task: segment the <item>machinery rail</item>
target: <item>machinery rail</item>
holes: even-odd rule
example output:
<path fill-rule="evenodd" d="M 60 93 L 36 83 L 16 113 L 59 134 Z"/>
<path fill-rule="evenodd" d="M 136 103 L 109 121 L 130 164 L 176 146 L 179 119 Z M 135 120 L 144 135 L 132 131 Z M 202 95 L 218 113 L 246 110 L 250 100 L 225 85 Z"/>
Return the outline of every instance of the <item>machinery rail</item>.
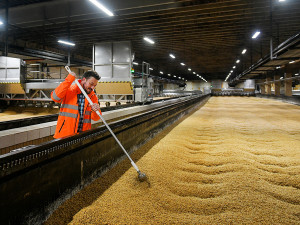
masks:
<path fill-rule="evenodd" d="M 34 117 L 19 119 L 7 121 L 1 121 L 0 124 L 0 131 L 28 126 L 33 125 L 40 124 L 42 120 L 43 123 L 54 121 L 56 121 L 58 117 L 58 114 L 51 114 L 53 115 L 39 116 Z M 101 109 L 102 112 L 105 112 L 119 109 L 131 107 L 139 105 L 138 103 L 131 103 L 127 104 L 113 106 L 110 106 L 102 108 Z M 175 99 L 173 98 L 169 98 L 164 100 L 165 101 L 169 101 L 167 100 Z M 163 100 L 161 100 L 155 100 L 152 102 L 159 102 Z"/>

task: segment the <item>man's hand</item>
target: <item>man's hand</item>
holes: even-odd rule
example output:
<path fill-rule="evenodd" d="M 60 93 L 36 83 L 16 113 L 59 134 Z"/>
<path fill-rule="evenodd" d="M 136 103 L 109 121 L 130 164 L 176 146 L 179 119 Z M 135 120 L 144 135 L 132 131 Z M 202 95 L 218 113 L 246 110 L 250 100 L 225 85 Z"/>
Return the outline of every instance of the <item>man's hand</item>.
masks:
<path fill-rule="evenodd" d="M 99 104 L 95 103 L 92 105 L 91 106 L 92 110 L 95 111 L 95 112 L 100 110 L 100 108 Z"/>

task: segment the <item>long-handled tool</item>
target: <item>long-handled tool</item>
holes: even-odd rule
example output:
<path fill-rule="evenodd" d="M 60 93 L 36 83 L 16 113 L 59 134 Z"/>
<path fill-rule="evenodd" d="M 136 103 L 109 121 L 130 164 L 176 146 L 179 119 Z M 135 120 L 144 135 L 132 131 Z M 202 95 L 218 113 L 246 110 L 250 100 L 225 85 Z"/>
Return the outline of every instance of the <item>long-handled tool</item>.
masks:
<path fill-rule="evenodd" d="M 138 173 L 138 180 L 142 182 L 147 180 L 147 178 L 146 174 L 141 172 L 137 166 L 131 158 L 125 149 L 115 135 L 100 113 L 101 112 L 97 111 L 96 112 L 112 135 L 123 151 L 126 155 L 130 161 L 132 165 Z M 93 105 L 94 104 L 86 93 L 82 86 L 80 84 L 76 78 L 75 82 L 90 104 L 91 105 Z M 68 66 L 65 66 L 65 68 L 69 73 L 73 73 L 72 72 Z"/>

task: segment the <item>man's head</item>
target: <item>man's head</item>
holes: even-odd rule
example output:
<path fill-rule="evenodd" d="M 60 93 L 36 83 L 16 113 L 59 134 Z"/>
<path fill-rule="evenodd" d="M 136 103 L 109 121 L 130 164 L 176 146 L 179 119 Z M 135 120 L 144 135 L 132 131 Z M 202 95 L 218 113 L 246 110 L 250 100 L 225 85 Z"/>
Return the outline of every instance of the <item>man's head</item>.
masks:
<path fill-rule="evenodd" d="M 98 79 L 99 81 L 101 77 L 99 75 L 96 71 L 89 70 L 83 74 L 83 77 L 81 83 L 82 87 L 83 87 L 87 94 L 89 94 L 94 90 L 98 83 Z"/>

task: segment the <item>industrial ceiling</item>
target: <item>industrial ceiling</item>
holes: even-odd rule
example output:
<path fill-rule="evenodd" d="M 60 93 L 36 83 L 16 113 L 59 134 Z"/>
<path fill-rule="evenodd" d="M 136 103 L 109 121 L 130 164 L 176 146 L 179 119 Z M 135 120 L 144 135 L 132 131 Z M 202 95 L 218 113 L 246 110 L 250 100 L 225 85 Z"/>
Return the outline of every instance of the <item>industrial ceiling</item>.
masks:
<path fill-rule="evenodd" d="M 31 57 L 35 56 L 43 57 L 42 51 L 49 53 L 49 51 L 68 56 L 68 48 L 73 59 L 78 59 L 70 62 L 77 65 L 81 62 L 92 62 L 92 48 L 94 43 L 110 41 L 131 41 L 136 63 L 144 61 L 150 63 L 153 69 L 152 74 L 168 78 L 168 74 L 180 76 L 188 80 L 201 79 L 195 75 L 199 74 L 207 80 L 216 79 L 225 79 L 232 68 L 236 66 L 234 73 L 238 74 L 270 52 L 271 30 L 274 48 L 287 39 L 300 32 L 300 0 L 237 0 L 131 0 L 127 1 L 117 0 L 97 0 L 113 12 L 114 16 L 108 16 L 88 0 L 0 0 L 0 20 L 4 23 L 0 28 L 0 49 L 5 56 L 5 52 L 11 53 L 26 54 L 29 48 L 32 54 L 27 54 Z M 60 39 L 69 40 L 75 43 L 75 47 L 67 47 L 57 42 Z M 262 33 L 255 39 L 250 38 L 257 29 Z M 145 41 L 144 37 L 150 38 L 156 43 L 152 44 Z M 176 58 L 171 58 L 168 54 L 173 54 Z M 247 49 L 246 53 L 242 55 L 243 49 Z M 237 65 L 236 60 L 241 60 Z M 64 56 L 61 61 L 65 60 Z"/>

